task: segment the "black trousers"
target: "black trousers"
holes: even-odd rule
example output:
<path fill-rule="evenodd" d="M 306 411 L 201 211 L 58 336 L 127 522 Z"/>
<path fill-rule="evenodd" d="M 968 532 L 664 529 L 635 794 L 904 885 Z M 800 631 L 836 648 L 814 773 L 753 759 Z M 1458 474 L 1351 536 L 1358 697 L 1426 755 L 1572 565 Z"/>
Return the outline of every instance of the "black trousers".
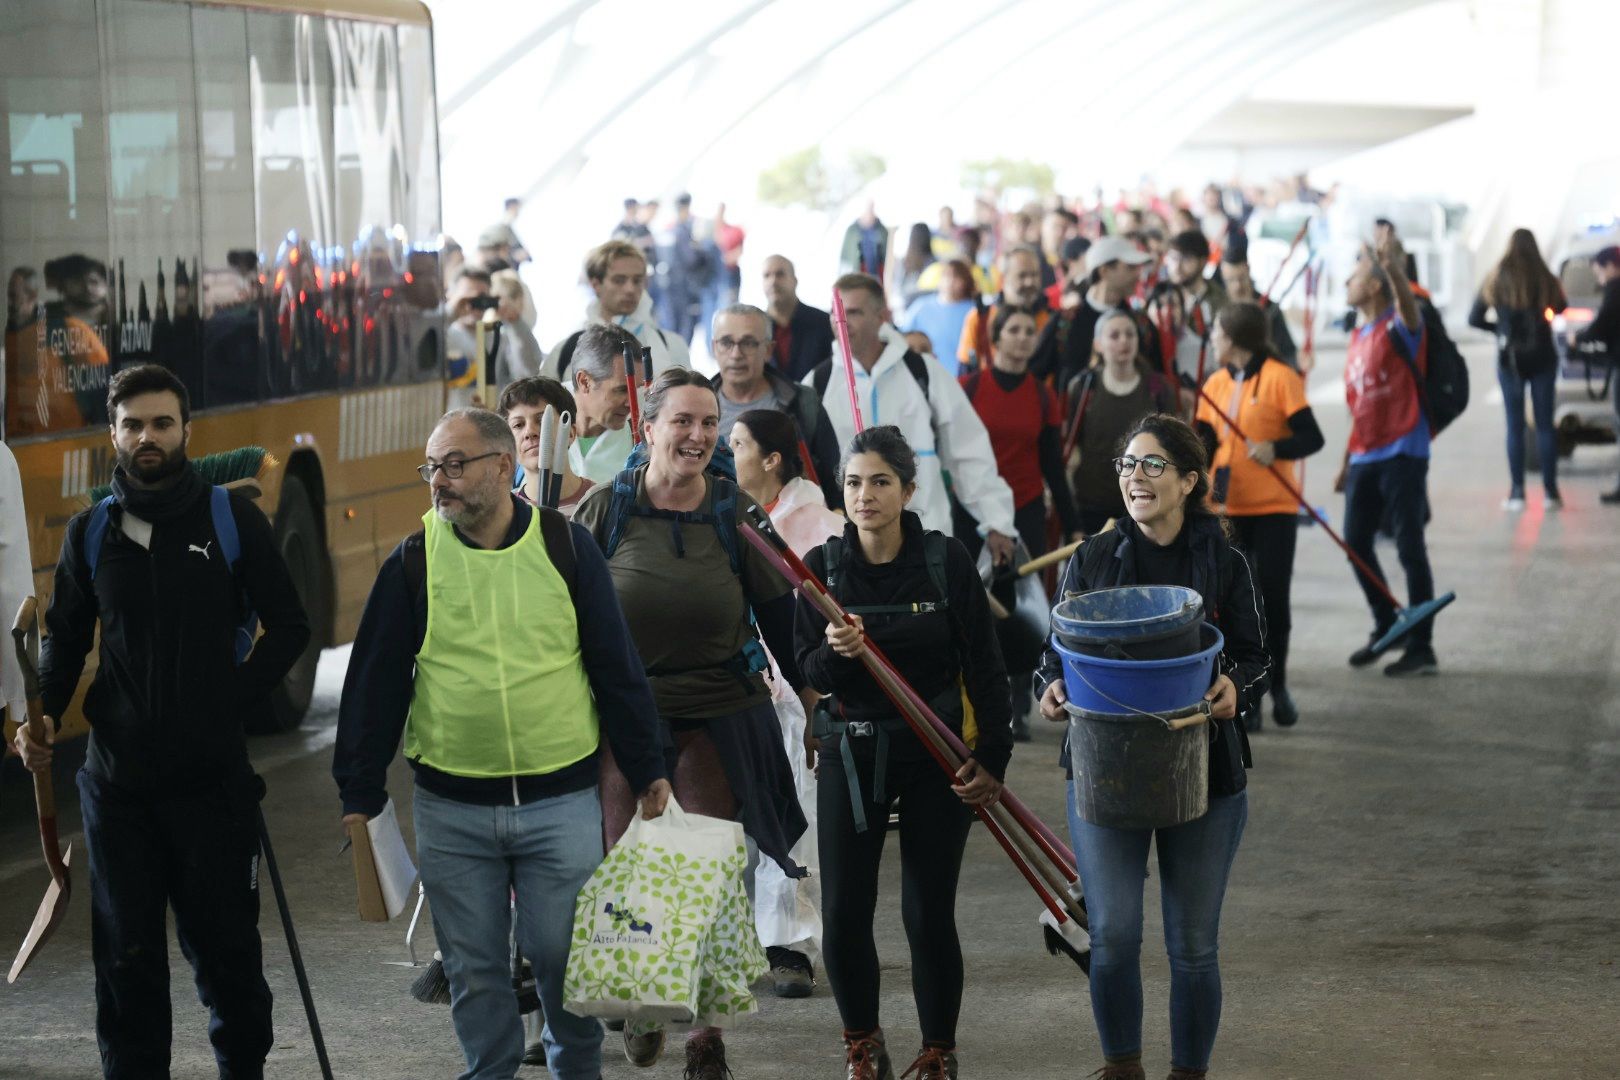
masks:
<path fill-rule="evenodd" d="M 260 1078 L 272 1042 L 271 993 L 263 974 L 259 932 L 257 798 L 216 788 L 183 794 L 135 795 L 81 769 L 78 782 L 89 870 L 93 960 L 96 980 L 97 1038 L 106 1080 L 151 1080 L 169 1077 L 171 1034 L 166 908 L 173 906 L 180 949 L 193 967 L 199 999 L 211 1012 L 209 1034 L 222 1079 Z"/>
<path fill-rule="evenodd" d="M 896 797 L 900 799 L 901 912 L 911 954 L 912 986 L 924 1042 L 954 1048 L 964 980 L 963 962 L 955 920 L 957 884 L 972 815 L 950 788 L 950 781 L 934 760 L 923 757 L 910 732 L 896 732 L 886 772 L 884 803 L 874 802 L 872 737 L 857 739 L 855 758 L 869 829 L 856 833 L 849 791 L 836 739 L 825 740 L 817 773 L 817 808 L 823 895 L 823 961 L 846 1031 L 867 1031 L 879 1027 L 880 972 L 874 937 L 874 920 L 887 816 Z"/>
<path fill-rule="evenodd" d="M 1046 553 L 1047 547 L 1046 530 L 1047 510 L 1044 495 L 1016 509 L 1014 519 L 1016 530 L 1028 551 L 1030 558 L 1036 558 Z"/>
<path fill-rule="evenodd" d="M 1377 528 L 1383 523 L 1393 532 L 1399 561 L 1406 576 L 1409 607 L 1434 599 L 1435 587 L 1423 532 L 1430 512 L 1425 488 L 1429 460 L 1400 455 L 1386 460 L 1351 465 L 1346 476 L 1344 538 L 1348 546 L 1389 586 L 1374 547 Z M 1358 567 L 1354 568 L 1379 632 L 1394 624 L 1397 609 Z M 1407 650 L 1431 648 L 1434 623 L 1432 617 L 1419 625 L 1405 638 Z"/>
<path fill-rule="evenodd" d="M 1299 527 L 1297 514 L 1268 514 L 1260 515 L 1231 516 L 1229 520 L 1236 534 L 1237 545 L 1249 561 L 1264 612 L 1266 646 L 1272 660 L 1271 686 L 1273 690 L 1285 689 L 1291 627 L 1291 587 Z"/>

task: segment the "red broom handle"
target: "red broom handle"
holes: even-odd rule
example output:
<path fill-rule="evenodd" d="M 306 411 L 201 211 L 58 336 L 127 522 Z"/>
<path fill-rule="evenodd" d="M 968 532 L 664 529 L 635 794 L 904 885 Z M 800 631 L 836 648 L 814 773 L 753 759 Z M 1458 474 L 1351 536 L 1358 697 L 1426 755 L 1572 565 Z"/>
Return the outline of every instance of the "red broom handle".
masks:
<path fill-rule="evenodd" d="M 632 434 L 633 444 L 639 445 L 642 440 L 637 371 L 639 357 L 635 346 L 626 344 L 622 349 L 628 395 L 629 423 Z"/>
<path fill-rule="evenodd" d="M 771 561 L 787 580 L 794 583 L 832 621 L 853 622 L 794 551 L 787 548 L 778 548 L 750 525 L 744 528 L 745 536 Z M 893 699 L 895 690 L 903 695 L 931 734 L 960 759 L 967 759 L 972 754 L 962 741 L 931 709 L 898 673 L 896 667 L 868 637 L 867 651 L 884 669 L 893 682 L 892 688 L 879 676 L 878 682 Z M 1049 860 L 1061 870 L 1065 879 L 1071 883 L 1078 878 L 1072 854 L 1064 843 L 1020 800 L 1004 787 L 1001 799 L 1014 820 L 1021 825 Z M 954 775 L 956 767 L 949 767 L 943 758 L 936 757 Z M 905 706 L 897 699 L 894 703 L 906 713 Z"/>
<path fill-rule="evenodd" d="M 1259 300 L 1259 305 L 1263 308 L 1270 304 L 1270 295 L 1278 283 L 1285 268 L 1295 251 L 1306 235 L 1311 220 L 1307 218 L 1301 225 L 1290 244 L 1287 253 L 1275 272 L 1273 278 Z"/>
<path fill-rule="evenodd" d="M 845 362 L 844 367 L 854 430 L 857 435 L 864 430 L 864 421 L 859 407 L 854 368 L 856 361 L 851 350 L 845 308 L 840 292 L 835 288 L 833 292 L 832 312 L 834 321 Z"/>
<path fill-rule="evenodd" d="M 1310 503 L 1294 483 L 1274 463 L 1266 467 L 1284 488 L 1313 519 L 1322 527 L 1324 531 L 1397 610 L 1404 608 L 1383 580 L 1332 528 Z M 1236 423 L 1200 386 L 1198 392 L 1202 399 L 1245 445 L 1251 445 L 1249 440 Z"/>

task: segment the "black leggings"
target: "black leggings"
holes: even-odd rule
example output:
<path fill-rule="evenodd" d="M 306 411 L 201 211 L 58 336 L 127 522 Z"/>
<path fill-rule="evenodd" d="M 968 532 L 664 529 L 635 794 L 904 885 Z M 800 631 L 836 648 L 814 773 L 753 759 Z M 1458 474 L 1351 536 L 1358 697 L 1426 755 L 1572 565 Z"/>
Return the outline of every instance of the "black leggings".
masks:
<path fill-rule="evenodd" d="M 1297 514 L 1230 516 L 1239 549 L 1247 556 L 1264 611 L 1266 648 L 1272 659 L 1271 686 L 1273 690 L 1287 688 L 1286 674 L 1291 630 L 1291 585 L 1299 524 Z"/>
<path fill-rule="evenodd" d="M 836 738 L 824 741 L 818 773 L 818 834 L 823 882 L 824 964 L 846 1031 L 863 1032 L 878 1028 L 880 976 L 874 933 L 879 871 L 890 804 L 900 798 L 901 910 L 911 954 L 912 986 L 924 1042 L 954 1048 L 964 980 L 963 962 L 955 921 L 957 885 L 972 813 L 950 789 L 950 781 L 933 759 L 895 761 L 894 753 L 916 737 L 905 731 L 895 733 L 885 778 L 885 805 L 873 802 L 871 738 L 858 739 L 855 762 L 865 803 L 868 831 L 856 833 L 848 788 Z"/>

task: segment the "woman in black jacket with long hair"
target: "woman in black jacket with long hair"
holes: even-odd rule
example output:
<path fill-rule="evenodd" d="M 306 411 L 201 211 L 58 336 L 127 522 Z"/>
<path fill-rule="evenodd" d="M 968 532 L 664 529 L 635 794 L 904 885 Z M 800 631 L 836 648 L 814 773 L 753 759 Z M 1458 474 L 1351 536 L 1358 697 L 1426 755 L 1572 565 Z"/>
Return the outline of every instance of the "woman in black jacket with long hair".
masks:
<path fill-rule="evenodd" d="M 1563 505 L 1557 481 L 1557 443 L 1554 419 L 1558 357 L 1551 330 L 1551 317 L 1565 310 L 1567 304 L 1561 283 L 1544 262 L 1532 232 L 1517 228 L 1511 235 L 1507 252 L 1487 277 L 1469 315 L 1469 325 L 1495 334 L 1498 348 L 1498 375 L 1506 410 L 1506 444 L 1511 486 L 1502 508 L 1512 511 L 1525 509 L 1525 390 L 1529 389 L 1546 510 L 1560 509 Z"/>
<path fill-rule="evenodd" d="M 824 962 L 845 1029 L 847 1076 L 853 1080 L 886 1080 L 894 1075 L 879 1024 L 879 966 L 873 935 L 879 869 L 890 806 L 900 798 L 901 908 L 910 947 L 913 985 L 924 1045 L 912 1068 L 919 1080 L 955 1080 L 955 1035 L 965 975 L 954 915 L 956 892 L 972 811 L 997 799 L 1011 752 L 1009 685 L 983 587 L 972 559 L 956 539 L 924 529 L 918 516 L 904 508 L 915 491 L 916 459 L 898 427 L 869 428 L 852 439 L 843 467 L 845 506 L 851 520 L 843 535 L 810 552 L 805 561 L 859 624 L 834 626 L 811 604 L 798 604 L 795 634 L 799 665 L 811 687 L 832 697 L 818 708 L 809 753 L 819 751 L 817 820 L 822 874 Z M 952 781 L 937 765 L 860 660 L 869 636 L 941 718 L 960 733 L 964 726 L 963 688 L 978 729 L 972 755 Z"/>
<path fill-rule="evenodd" d="M 1229 873 L 1247 818 L 1245 769 L 1251 761 L 1242 717 L 1259 707 L 1269 677 L 1263 619 L 1252 574 L 1242 554 L 1230 543 L 1223 520 L 1208 510 L 1209 468 L 1204 444 L 1185 422 L 1161 413 L 1140 419 L 1130 430 L 1115 464 L 1128 513 L 1113 529 L 1090 538 L 1069 561 L 1060 587 L 1063 598 L 1120 585 L 1169 585 L 1193 588 L 1203 596 L 1205 617 L 1222 631 L 1225 641 L 1215 681 L 1205 698 L 1211 701 L 1208 812 L 1194 821 L 1163 829 L 1119 829 L 1080 821 L 1071 779 L 1068 804 L 1071 834 L 1088 909 L 1092 949 L 1090 980 L 1092 1007 L 1106 1061 L 1100 1073 L 1103 1080 L 1145 1080 L 1141 1057 L 1142 993 L 1140 966 L 1144 883 L 1149 845 L 1157 847 L 1171 979 L 1172 1080 L 1205 1077 L 1222 1008 L 1217 946 L 1219 915 Z M 1052 720 L 1067 720 L 1061 659 L 1049 648 L 1036 677 L 1043 715 Z"/>

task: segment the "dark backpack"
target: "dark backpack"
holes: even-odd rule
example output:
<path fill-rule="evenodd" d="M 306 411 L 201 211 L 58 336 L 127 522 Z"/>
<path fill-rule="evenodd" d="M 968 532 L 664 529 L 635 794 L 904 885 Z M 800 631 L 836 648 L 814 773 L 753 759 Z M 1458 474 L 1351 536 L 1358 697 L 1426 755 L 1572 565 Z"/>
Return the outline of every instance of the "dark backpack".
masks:
<path fill-rule="evenodd" d="M 942 533 L 930 530 L 924 533 L 924 554 L 928 577 L 942 599 L 937 602 L 923 602 L 906 605 L 887 605 L 849 606 L 844 609 L 850 614 L 921 614 L 950 610 L 948 586 L 945 569 L 947 545 L 947 537 Z M 841 566 L 847 546 L 841 536 L 827 538 L 821 546 L 825 584 L 830 596 L 842 603 L 839 588 Z"/>
<path fill-rule="evenodd" d="M 1427 364 L 1426 376 L 1420 378 L 1414 356 L 1410 355 L 1401 336 L 1396 332 L 1393 319 L 1389 327 L 1390 340 L 1396 351 L 1408 365 L 1418 386 L 1421 406 L 1429 424 L 1431 436 L 1438 435 L 1466 409 L 1469 402 L 1469 376 L 1466 363 L 1456 345 L 1447 332 L 1438 309 L 1426 299 L 1419 297 L 1417 301 L 1422 318 Z"/>
<path fill-rule="evenodd" d="M 570 522 L 560 511 L 547 507 L 533 507 L 534 512 L 539 513 L 542 536 L 549 558 L 566 584 L 570 597 L 576 604 L 577 560 Z M 418 530 L 406 538 L 402 546 L 403 573 L 410 595 L 415 598 L 421 595 L 426 585 L 425 533 Z"/>
<path fill-rule="evenodd" d="M 234 577 L 237 573 L 241 558 L 240 536 L 231 508 L 229 490 L 220 486 L 212 486 L 210 493 L 210 507 L 214 532 L 227 566 Z M 93 581 L 98 567 L 102 548 L 110 522 L 110 510 L 116 502 L 116 496 L 108 495 L 95 504 L 91 511 L 84 537 L 84 556 Z M 241 595 L 242 618 L 236 629 L 234 651 L 236 663 L 241 664 L 251 652 L 258 630 L 258 620 L 243 591 Z"/>
<path fill-rule="evenodd" d="M 567 376 L 578 342 L 583 333 L 583 328 L 569 335 L 563 342 L 560 350 L 558 367 L 556 378 L 566 386 L 570 385 Z M 667 337 L 662 329 L 655 326 L 655 330 L 667 351 L 668 345 Z M 629 335 L 629 330 L 624 330 L 625 335 Z"/>
<path fill-rule="evenodd" d="M 735 481 L 734 463 L 729 450 L 722 439 L 708 468 L 712 483 L 712 508 L 710 512 L 661 510 L 639 505 L 635 492 L 635 472 L 646 460 L 646 444 L 638 444 L 632 451 L 625 468 L 614 477 L 608 513 L 603 523 L 606 536 L 603 546 L 604 557 L 610 560 L 621 542 L 631 517 L 648 517 L 669 521 L 678 557 L 684 557 L 685 550 L 680 531 L 683 525 L 709 525 L 714 528 L 734 574 L 741 578 L 743 567 L 738 541 L 738 501 L 742 493 Z M 726 669 L 740 678 L 767 670 L 770 663 L 760 639 L 751 605 L 747 611 L 752 637 Z M 678 674 L 674 671 L 648 669 L 649 675 Z"/>

